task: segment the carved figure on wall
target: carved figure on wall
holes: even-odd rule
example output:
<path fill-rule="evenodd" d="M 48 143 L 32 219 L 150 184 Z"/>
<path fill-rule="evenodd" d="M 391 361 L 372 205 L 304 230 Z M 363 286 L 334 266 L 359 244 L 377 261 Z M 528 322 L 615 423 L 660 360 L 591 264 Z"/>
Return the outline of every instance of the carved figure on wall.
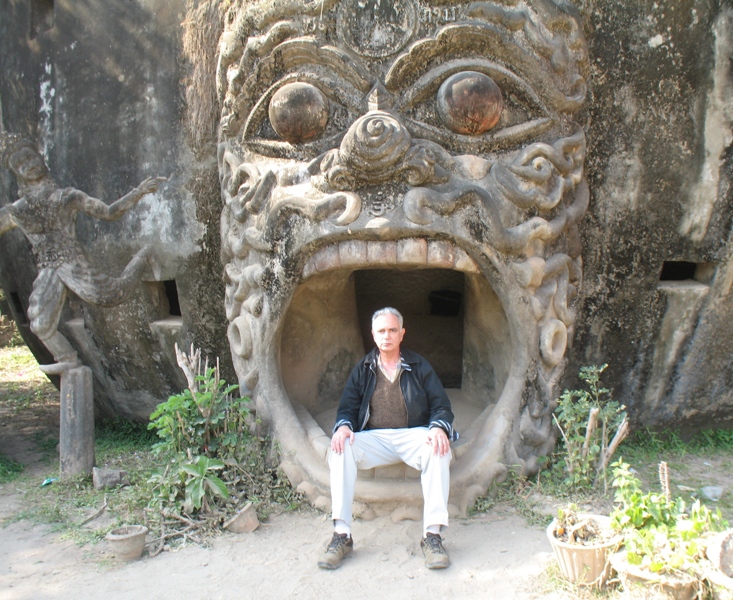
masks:
<path fill-rule="evenodd" d="M 463 440 L 454 445 L 451 484 L 452 511 L 462 512 L 513 464 L 529 475 L 554 444 L 551 414 L 575 325 L 575 300 L 583 272 L 577 224 L 588 208 L 589 193 L 584 170 L 586 143 L 582 123 L 589 64 L 582 28 L 569 2 L 546 0 L 444 3 L 401 0 L 385 11 L 380 3 L 326 0 L 308 3 L 287 0 L 280 2 L 236 3 L 230 7 L 220 45 L 217 78 L 223 108 L 220 128 L 219 169 L 224 206 L 221 228 L 229 339 L 236 371 L 289 457 L 283 467 L 313 503 L 328 508 L 328 424 L 339 396 L 328 382 L 342 380 L 367 348 L 358 321 L 360 297 L 355 280 L 361 272 L 453 270 L 463 274 L 465 305 L 461 400 L 452 402 Z M 395 485 L 395 472 L 375 472 L 356 486 L 364 510 L 395 509 L 405 516 L 420 499 L 420 484 L 408 473 Z"/>
<path fill-rule="evenodd" d="M 145 247 L 136 253 L 119 277 L 113 277 L 101 272 L 89 263 L 77 239 L 76 232 L 76 219 L 79 212 L 104 220 L 116 220 L 132 208 L 144 195 L 156 192 L 161 178 L 147 178 L 135 189 L 109 205 L 74 188 L 60 188 L 51 177 L 45 162 L 33 143 L 13 134 L 2 134 L 2 161 L 16 176 L 20 199 L 0 208 L 0 235 L 18 227 L 31 243 L 38 271 L 29 301 L 28 314 L 31 329 L 54 356 L 55 364 L 40 366 L 47 374 L 59 374 L 81 365 L 78 356 L 68 340 L 57 330 L 67 292 L 71 291 L 86 302 L 103 306 L 113 306 L 123 302 L 139 281 L 146 267 L 157 268 L 150 247 Z"/>

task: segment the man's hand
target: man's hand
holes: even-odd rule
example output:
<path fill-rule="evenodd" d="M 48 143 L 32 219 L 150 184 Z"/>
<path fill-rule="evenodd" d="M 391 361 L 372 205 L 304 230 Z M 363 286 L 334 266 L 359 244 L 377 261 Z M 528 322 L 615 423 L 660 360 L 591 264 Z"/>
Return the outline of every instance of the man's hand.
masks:
<path fill-rule="evenodd" d="M 427 443 L 430 444 L 435 454 L 442 457 L 448 453 L 450 449 L 450 444 L 447 435 L 443 429 L 439 427 L 434 427 L 428 430 Z"/>
<path fill-rule="evenodd" d="M 354 441 L 354 433 L 347 425 L 343 425 L 332 435 L 331 445 L 331 449 L 338 454 L 342 454 L 344 450 L 346 440 L 348 439 L 351 445 Z"/>

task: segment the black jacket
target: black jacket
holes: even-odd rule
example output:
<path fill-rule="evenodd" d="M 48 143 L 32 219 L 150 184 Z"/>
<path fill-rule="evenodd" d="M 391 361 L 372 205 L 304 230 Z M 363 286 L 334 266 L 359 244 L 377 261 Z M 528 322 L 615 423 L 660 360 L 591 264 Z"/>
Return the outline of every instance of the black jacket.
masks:
<path fill-rule="evenodd" d="M 435 371 L 423 357 L 407 349 L 401 349 L 402 370 L 400 374 L 400 385 L 406 406 L 408 418 L 408 427 L 437 426 L 443 429 L 451 440 L 457 439 L 458 435 L 452 428 L 454 416 L 451 410 L 450 401 Z M 340 399 L 334 431 L 344 424 L 354 431 L 363 431 L 369 418 L 369 404 L 376 385 L 376 371 L 378 367 L 378 349 L 374 348 L 353 369 Z"/>

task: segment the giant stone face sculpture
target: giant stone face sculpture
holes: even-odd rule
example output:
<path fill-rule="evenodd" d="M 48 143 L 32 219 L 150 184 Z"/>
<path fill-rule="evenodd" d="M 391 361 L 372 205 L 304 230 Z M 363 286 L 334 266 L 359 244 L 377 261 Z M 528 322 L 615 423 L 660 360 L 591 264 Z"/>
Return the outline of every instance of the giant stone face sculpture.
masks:
<path fill-rule="evenodd" d="M 328 505 L 328 474 L 325 458 L 339 394 L 351 368 L 370 346 L 369 319 L 373 310 L 391 304 L 405 314 L 405 345 L 429 358 L 448 390 L 462 437 L 454 447 L 451 499 L 455 512 L 465 511 L 509 465 L 519 465 L 526 474 L 536 470 L 536 459 L 552 448 L 551 410 L 575 323 L 574 301 L 582 273 L 581 247 L 576 225 L 587 210 L 589 194 L 584 172 L 585 138 L 580 122 L 586 94 L 587 50 L 579 24 L 566 3 L 541 0 L 511 2 L 435 3 L 334 0 L 319 2 L 270 2 L 231 7 L 219 46 L 218 85 L 223 104 L 218 161 L 224 208 L 221 225 L 229 343 L 241 386 L 254 397 L 260 415 L 271 424 L 286 456 L 286 473 L 315 504 Z M 419 476 L 400 466 L 362 474 L 356 492 L 364 510 L 420 505 Z"/>

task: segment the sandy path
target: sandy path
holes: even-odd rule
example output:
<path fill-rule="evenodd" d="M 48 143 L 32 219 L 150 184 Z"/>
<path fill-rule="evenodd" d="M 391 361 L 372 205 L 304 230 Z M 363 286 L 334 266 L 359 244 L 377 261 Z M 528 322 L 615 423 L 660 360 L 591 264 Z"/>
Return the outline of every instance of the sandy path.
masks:
<path fill-rule="evenodd" d="M 126 565 L 110 560 L 105 542 L 84 548 L 59 539 L 45 528 L 20 521 L 0 529 L 0 599 L 16 600 L 125 598 L 168 599 L 273 599 L 370 598 L 387 599 L 462 598 L 524 599 L 544 597 L 536 591 L 535 579 L 549 560 L 551 550 L 543 529 L 528 527 L 522 519 L 507 508 L 472 519 L 454 521 L 446 536 L 446 546 L 454 564 L 445 571 L 427 571 L 419 547 L 420 523 L 405 521 L 395 524 L 387 517 L 354 524 L 356 550 L 337 571 L 322 571 L 316 565 L 317 557 L 330 536 L 330 526 L 323 516 L 311 513 L 277 515 L 252 534 L 227 534 L 214 540 L 210 548 L 191 546 Z M 12 510 L 17 498 L 0 498 L 0 513 Z"/>

